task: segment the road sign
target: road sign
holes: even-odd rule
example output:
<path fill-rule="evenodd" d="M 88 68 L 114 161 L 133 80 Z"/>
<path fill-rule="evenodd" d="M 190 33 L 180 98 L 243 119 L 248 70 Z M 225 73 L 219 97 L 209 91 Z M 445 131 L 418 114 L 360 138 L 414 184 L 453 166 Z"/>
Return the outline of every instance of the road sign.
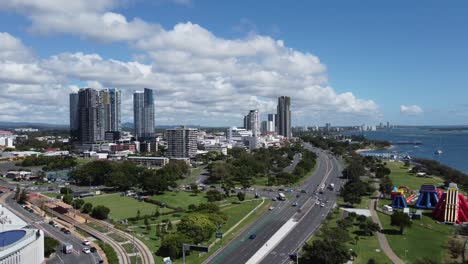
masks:
<path fill-rule="evenodd" d="M 222 239 L 221 238 L 223 237 L 223 233 L 216 233 L 216 238 Z"/>

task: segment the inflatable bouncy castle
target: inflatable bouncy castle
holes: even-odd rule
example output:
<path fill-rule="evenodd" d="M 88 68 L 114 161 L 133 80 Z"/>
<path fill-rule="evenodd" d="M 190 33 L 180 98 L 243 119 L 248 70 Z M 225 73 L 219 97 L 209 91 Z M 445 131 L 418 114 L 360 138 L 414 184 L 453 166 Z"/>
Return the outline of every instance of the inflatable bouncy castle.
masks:
<path fill-rule="evenodd" d="M 434 209 L 439 201 L 439 199 L 442 195 L 441 190 L 437 189 L 435 185 L 427 184 L 423 184 L 420 189 L 419 194 L 418 200 L 416 202 L 415 207 L 419 209 Z"/>
<path fill-rule="evenodd" d="M 454 183 L 450 183 L 449 187 L 447 192 L 442 195 L 433 212 L 434 218 L 441 222 L 462 224 L 461 223 L 468 222 L 468 204 L 463 194 L 458 193 L 458 186 Z"/>

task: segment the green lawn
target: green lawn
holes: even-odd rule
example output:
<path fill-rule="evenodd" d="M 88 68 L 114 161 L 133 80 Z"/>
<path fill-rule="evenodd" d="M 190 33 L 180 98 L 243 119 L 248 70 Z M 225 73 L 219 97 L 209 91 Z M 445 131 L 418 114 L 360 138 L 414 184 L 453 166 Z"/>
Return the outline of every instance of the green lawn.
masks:
<path fill-rule="evenodd" d="M 401 259 L 407 263 L 413 263 L 416 259 L 424 257 L 435 260 L 441 263 L 443 262 L 446 252 L 447 243 L 454 231 L 454 227 L 438 223 L 428 216 L 424 215 L 422 220 L 414 220 L 411 228 L 406 228 L 404 231 L 404 235 L 400 235 L 398 228 L 390 226 L 390 216 L 380 213 L 379 212 L 379 217 L 382 223 L 384 232 L 390 245 L 394 251 Z"/>
<path fill-rule="evenodd" d="M 55 198 L 59 195 L 60 195 L 59 193 L 45 192 L 44 193 L 40 193 L 43 195 L 51 198 Z"/>
<path fill-rule="evenodd" d="M 201 203 L 205 203 L 208 202 L 206 198 L 204 193 L 200 193 L 196 196 L 191 193 L 192 192 L 179 191 L 175 191 L 173 192 L 165 192 L 164 194 L 152 196 L 150 199 L 164 203 L 168 205 L 169 206 L 176 208 L 180 207 L 184 209 L 187 209 L 190 204 L 194 204 L 197 205 Z"/>
<path fill-rule="evenodd" d="M 133 198 L 124 196 L 120 196 L 117 192 L 116 194 L 105 195 L 93 197 L 85 198 L 83 199 L 87 202 L 91 202 L 94 206 L 99 205 L 103 205 L 111 209 L 110 216 L 115 220 L 120 220 L 136 216 L 139 209 L 142 216 L 149 215 L 153 214 L 156 210 L 157 206 L 153 204 L 139 201 Z M 170 209 L 164 208 L 160 208 L 160 213 L 171 211 Z"/>
<path fill-rule="evenodd" d="M 435 176 L 423 177 L 418 177 L 408 172 L 409 168 L 404 166 L 404 162 L 387 162 L 387 167 L 392 171 L 389 177 L 392 181 L 395 186 L 400 186 L 404 185 L 408 187 L 412 190 L 419 190 L 422 184 L 433 184 L 438 185 L 444 182 L 441 178 Z"/>

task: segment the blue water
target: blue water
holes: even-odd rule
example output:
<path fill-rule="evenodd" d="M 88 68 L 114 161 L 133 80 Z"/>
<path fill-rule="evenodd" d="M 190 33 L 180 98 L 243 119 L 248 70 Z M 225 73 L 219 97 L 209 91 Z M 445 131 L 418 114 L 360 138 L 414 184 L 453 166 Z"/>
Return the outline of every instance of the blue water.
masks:
<path fill-rule="evenodd" d="M 412 157 L 418 157 L 436 160 L 451 167 L 462 171 L 468 174 L 468 130 L 456 131 L 439 131 L 422 128 L 393 128 L 395 129 L 362 133 L 369 139 L 380 140 L 384 140 L 392 142 L 400 142 L 404 141 L 417 142 L 421 142 L 421 145 L 394 145 L 394 148 L 390 150 L 380 151 L 369 151 L 375 153 L 388 153 L 395 152 L 396 154 L 409 155 Z M 433 154 L 437 149 L 441 149 L 444 153 L 440 155 Z"/>

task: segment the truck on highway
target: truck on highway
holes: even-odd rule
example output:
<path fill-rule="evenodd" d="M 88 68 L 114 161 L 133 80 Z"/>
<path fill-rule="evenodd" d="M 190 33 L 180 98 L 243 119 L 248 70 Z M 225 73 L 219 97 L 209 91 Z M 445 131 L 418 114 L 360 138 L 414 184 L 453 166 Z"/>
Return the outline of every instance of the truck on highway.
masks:
<path fill-rule="evenodd" d="M 278 200 L 285 201 L 286 200 L 286 196 L 282 193 L 280 193 L 282 192 L 278 193 Z"/>
<path fill-rule="evenodd" d="M 69 243 L 65 243 L 63 246 L 63 253 L 65 254 L 69 254 L 73 253 L 73 245 Z"/>
<path fill-rule="evenodd" d="M 334 190 L 335 186 L 334 183 L 330 183 L 328 187 L 330 190 Z"/>

